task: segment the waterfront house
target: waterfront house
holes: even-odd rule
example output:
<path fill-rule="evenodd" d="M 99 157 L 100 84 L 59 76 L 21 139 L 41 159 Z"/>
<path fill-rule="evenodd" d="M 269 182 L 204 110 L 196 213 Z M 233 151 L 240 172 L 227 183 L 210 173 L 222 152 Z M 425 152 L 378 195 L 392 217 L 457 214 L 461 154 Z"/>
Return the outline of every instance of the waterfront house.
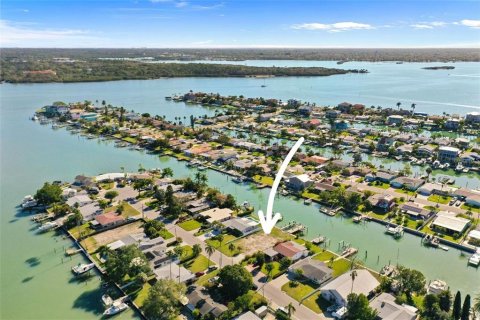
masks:
<path fill-rule="evenodd" d="M 79 207 L 78 209 L 83 217 L 84 222 L 85 221 L 89 221 L 93 220 L 95 216 L 102 213 L 103 211 L 100 207 L 98 203 L 99 202 L 93 202 Z"/>
<path fill-rule="evenodd" d="M 381 211 L 386 212 L 390 211 L 390 210 L 395 204 L 394 198 L 392 195 L 388 194 L 374 194 L 368 198 L 368 200 L 372 206 Z"/>
<path fill-rule="evenodd" d="M 480 112 L 469 112 L 471 113 L 467 113 L 465 117 L 465 122 L 469 123 L 470 124 L 476 124 L 480 123 Z"/>
<path fill-rule="evenodd" d="M 288 268 L 289 273 L 295 276 L 296 274 L 296 270 L 301 270 L 304 277 L 312 281 L 317 284 L 324 283 L 332 277 L 332 269 L 328 268 L 328 267 L 324 262 L 307 257 L 307 258 L 300 260 L 293 264 Z"/>
<path fill-rule="evenodd" d="M 225 221 L 221 223 L 225 226 L 225 227 L 234 233 L 244 236 L 252 233 L 257 231 L 259 223 L 254 220 L 248 218 L 242 217 L 236 217 L 238 218 L 233 218 Z"/>
<path fill-rule="evenodd" d="M 330 166 L 334 167 L 334 168 L 342 170 L 343 169 L 347 168 L 351 166 L 351 163 L 340 159 L 335 159 L 330 162 Z"/>
<path fill-rule="evenodd" d="M 275 245 L 273 249 L 281 255 L 281 256 L 286 257 L 292 260 L 293 261 L 295 261 L 299 259 L 308 255 L 308 251 L 306 247 L 302 245 L 292 241 L 286 241 L 288 242 L 283 242 L 276 245 Z"/>
<path fill-rule="evenodd" d="M 325 112 L 325 117 L 329 119 L 335 119 L 342 113 L 339 110 L 329 109 Z"/>
<path fill-rule="evenodd" d="M 388 172 L 382 171 L 378 171 L 375 173 L 369 173 L 365 175 L 365 179 L 367 182 L 380 181 L 385 183 L 389 183 L 397 176 Z"/>
<path fill-rule="evenodd" d="M 470 141 L 468 139 L 459 137 L 454 140 L 456 145 L 460 148 L 463 149 L 468 149 L 470 144 Z"/>
<path fill-rule="evenodd" d="M 116 226 L 123 223 L 125 220 L 122 216 L 114 214 L 115 213 L 107 212 L 109 213 L 105 213 L 95 216 L 95 221 L 97 222 L 93 225 L 97 225 L 102 228 L 107 228 Z"/>
<path fill-rule="evenodd" d="M 460 154 L 460 150 L 458 148 L 446 146 L 441 146 L 438 151 L 437 158 L 437 160 L 441 162 L 442 163 L 451 163 L 451 164 L 455 163 L 458 158 Z"/>
<path fill-rule="evenodd" d="M 335 190 L 336 188 L 332 183 L 328 182 L 317 182 L 319 183 L 315 183 L 314 190 L 318 192 L 331 191 Z"/>
<path fill-rule="evenodd" d="M 233 212 L 231 209 L 227 208 L 220 208 L 216 207 L 208 210 L 203 211 L 198 213 L 197 216 L 201 217 L 205 220 L 210 223 L 212 223 L 216 221 L 221 222 L 223 222 L 232 218 L 232 214 Z"/>
<path fill-rule="evenodd" d="M 398 177 L 391 181 L 390 185 L 395 188 L 405 188 L 412 191 L 416 191 L 420 186 L 424 184 L 425 181 L 423 179 L 401 176 L 403 177 Z"/>
<path fill-rule="evenodd" d="M 202 316 L 206 316 L 210 313 L 214 318 L 219 316 L 228 309 L 225 305 L 216 302 L 211 299 L 206 291 L 204 292 L 201 288 L 196 288 L 186 295 L 188 302 L 187 307 L 192 313 L 196 309 Z"/>
<path fill-rule="evenodd" d="M 460 155 L 460 160 L 463 166 L 470 167 L 474 165 L 475 163 L 480 161 L 480 156 L 478 153 L 474 152 L 466 152 Z"/>
<path fill-rule="evenodd" d="M 432 229 L 450 234 L 458 234 L 458 235 L 462 234 L 471 223 L 472 222 L 468 219 L 457 217 L 455 213 L 447 211 L 439 211 L 434 221 L 432 222 L 431 227 Z"/>
<path fill-rule="evenodd" d="M 368 271 L 363 269 L 354 270 L 357 274 L 354 282 L 352 283 L 351 275 L 350 272 L 345 273 L 320 288 L 322 297 L 327 300 L 342 306 L 345 306 L 347 302 L 347 298 L 350 293 L 363 294 L 368 297 L 372 294 L 376 287 L 380 284 L 376 278 Z"/>
<path fill-rule="evenodd" d="M 313 180 L 311 180 L 307 174 L 301 174 L 299 175 L 293 176 L 288 179 L 287 186 L 292 189 L 295 190 L 299 191 L 304 189 L 307 188 L 313 184 Z"/>
<path fill-rule="evenodd" d="M 400 205 L 400 213 L 408 214 L 411 218 L 415 220 L 420 219 L 426 220 L 431 217 L 434 213 L 433 211 L 425 209 L 420 204 L 413 202 L 407 202 Z"/>
<path fill-rule="evenodd" d="M 210 151 L 212 148 L 209 144 L 205 143 L 206 144 L 198 145 L 194 146 L 189 149 L 185 150 L 184 153 L 186 156 L 191 157 Z"/>
<path fill-rule="evenodd" d="M 480 208 L 480 195 L 478 194 L 475 194 L 468 196 L 465 201 L 466 204 L 479 208 Z"/>
<path fill-rule="evenodd" d="M 298 108 L 298 110 L 299 114 L 303 116 L 309 116 L 311 113 L 313 109 L 313 107 L 309 105 L 303 105 Z"/>
<path fill-rule="evenodd" d="M 81 207 L 82 206 L 92 203 L 94 201 L 86 194 L 78 194 L 74 196 L 69 198 L 65 203 L 72 207 L 76 205 L 76 204 Z"/>
<path fill-rule="evenodd" d="M 455 131 L 459 128 L 460 124 L 460 120 L 456 118 L 450 118 L 446 120 L 444 124 L 445 129 L 449 130 L 453 130 Z"/>
<path fill-rule="evenodd" d="M 377 320 L 413 320 L 417 319 L 417 308 L 404 304 L 400 305 L 395 302 L 396 298 L 392 295 L 388 293 L 382 293 L 373 299 L 370 303 L 371 308 L 377 311 Z"/>
<path fill-rule="evenodd" d="M 386 136 L 380 138 L 376 146 L 376 149 L 379 151 L 384 152 L 388 151 L 390 147 L 394 147 L 396 142 L 394 138 Z"/>
<path fill-rule="evenodd" d="M 337 105 L 337 109 L 343 113 L 349 113 L 352 107 L 352 104 L 347 102 L 343 102 Z"/>
<path fill-rule="evenodd" d="M 432 156 L 434 155 L 437 148 L 436 146 L 430 145 L 422 145 L 418 147 L 417 151 L 417 155 L 421 157 L 427 158 Z"/>
<path fill-rule="evenodd" d="M 401 125 L 403 123 L 404 117 L 400 115 L 389 115 L 387 119 L 387 124 L 390 125 Z"/>
<path fill-rule="evenodd" d="M 302 163 L 307 164 L 315 165 L 317 166 L 322 165 L 328 161 L 329 159 L 327 158 L 315 155 L 314 155 L 310 157 L 305 157 L 302 159 L 301 160 Z"/>
<path fill-rule="evenodd" d="M 95 183 L 93 178 L 82 175 L 77 175 L 74 180 L 73 184 L 71 184 L 75 186 L 87 188 L 95 186 Z"/>

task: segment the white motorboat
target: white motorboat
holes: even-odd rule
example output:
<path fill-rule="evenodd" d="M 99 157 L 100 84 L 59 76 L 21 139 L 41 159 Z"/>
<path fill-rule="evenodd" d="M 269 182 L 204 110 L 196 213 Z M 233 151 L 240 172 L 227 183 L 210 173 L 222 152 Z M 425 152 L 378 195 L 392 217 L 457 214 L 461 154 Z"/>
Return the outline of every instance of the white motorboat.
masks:
<path fill-rule="evenodd" d="M 128 307 L 129 306 L 125 303 L 120 301 L 117 301 L 113 302 L 112 306 L 105 310 L 106 311 L 102 314 L 105 316 L 112 316 L 121 312 L 127 309 Z"/>
<path fill-rule="evenodd" d="M 108 307 L 112 306 L 114 301 L 113 300 L 108 294 L 104 294 L 103 296 L 102 294 L 102 303 L 107 307 Z"/>
<path fill-rule="evenodd" d="M 395 227 L 394 227 L 387 225 L 386 229 L 386 233 L 393 235 L 395 237 L 401 237 L 403 235 L 404 231 L 403 227 L 399 225 Z"/>
<path fill-rule="evenodd" d="M 305 201 L 304 199 L 304 204 L 307 205 L 311 205 L 312 204 L 312 200 L 310 199 L 306 199 Z"/>
<path fill-rule="evenodd" d="M 456 172 L 462 172 L 464 168 L 465 167 L 461 164 L 458 164 L 455 169 Z"/>
<path fill-rule="evenodd" d="M 21 207 L 24 208 L 24 209 L 33 207 L 37 205 L 38 204 L 36 200 L 35 200 L 33 196 L 29 195 L 28 195 L 26 196 L 25 196 L 22 202 Z"/>
<path fill-rule="evenodd" d="M 43 224 L 39 227 L 38 227 L 37 231 L 40 232 L 45 232 L 52 229 L 57 227 L 58 226 L 56 222 L 50 221 Z"/>
<path fill-rule="evenodd" d="M 480 264 L 480 253 L 476 253 L 474 254 L 469 258 L 468 263 L 474 266 L 479 266 Z"/>
<path fill-rule="evenodd" d="M 91 264 L 79 264 L 75 266 L 72 267 L 72 272 L 76 275 L 80 275 L 85 273 L 94 268 L 95 264 L 93 263 L 89 263 Z"/>

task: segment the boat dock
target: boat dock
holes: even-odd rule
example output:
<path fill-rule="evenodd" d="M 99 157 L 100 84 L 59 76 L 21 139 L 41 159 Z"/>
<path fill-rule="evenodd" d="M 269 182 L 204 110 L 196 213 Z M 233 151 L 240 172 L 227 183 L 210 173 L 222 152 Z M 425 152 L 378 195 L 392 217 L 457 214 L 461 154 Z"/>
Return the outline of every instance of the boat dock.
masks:
<path fill-rule="evenodd" d="M 304 232 L 307 228 L 302 224 L 294 221 L 289 223 L 281 229 L 284 231 L 291 234 L 295 234 L 297 233 Z"/>

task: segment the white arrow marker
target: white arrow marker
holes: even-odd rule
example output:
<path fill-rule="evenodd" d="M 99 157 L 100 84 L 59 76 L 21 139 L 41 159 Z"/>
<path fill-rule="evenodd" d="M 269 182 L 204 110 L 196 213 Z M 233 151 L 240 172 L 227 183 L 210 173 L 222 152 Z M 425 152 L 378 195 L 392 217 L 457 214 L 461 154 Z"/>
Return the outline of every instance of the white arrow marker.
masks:
<path fill-rule="evenodd" d="M 266 217 L 261 209 L 258 213 L 261 225 L 265 234 L 270 234 L 273 228 L 281 216 L 280 213 L 275 213 L 275 216 L 272 217 L 273 204 L 276 193 L 281 180 L 288 165 L 296 152 L 301 145 L 305 141 L 302 136 L 295 144 L 292 148 L 283 162 L 276 176 L 269 195 L 267 206 Z"/>

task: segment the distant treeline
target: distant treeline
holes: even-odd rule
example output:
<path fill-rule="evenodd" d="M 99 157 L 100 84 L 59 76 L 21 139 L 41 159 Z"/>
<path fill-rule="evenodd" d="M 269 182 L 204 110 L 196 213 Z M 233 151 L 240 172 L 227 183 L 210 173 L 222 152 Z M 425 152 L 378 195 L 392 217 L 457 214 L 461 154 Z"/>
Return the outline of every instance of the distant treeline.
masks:
<path fill-rule="evenodd" d="M 264 49 L 37 49 L 9 48 L 2 50 L 2 58 L 17 58 L 22 60 L 39 59 L 49 59 L 53 57 L 65 57 L 75 59 L 120 58 L 141 58 L 150 57 L 157 60 L 203 60 L 207 59 L 216 60 L 322 60 L 347 61 L 394 61 L 419 62 L 473 61 L 480 61 L 480 48 L 441 48 L 419 49 L 325 49 L 294 49 L 290 48 Z"/>
<path fill-rule="evenodd" d="M 2 57 L 0 79 L 7 82 L 17 83 L 30 82 L 78 82 L 138 79 L 152 79 L 166 77 L 234 77 L 277 76 L 326 76 L 349 73 L 359 73 L 368 72 L 365 70 L 347 70 L 332 68 L 310 67 L 257 67 L 227 64 L 177 63 L 147 63 L 132 61 L 91 60 L 61 61 L 51 59 L 25 60 Z"/>

